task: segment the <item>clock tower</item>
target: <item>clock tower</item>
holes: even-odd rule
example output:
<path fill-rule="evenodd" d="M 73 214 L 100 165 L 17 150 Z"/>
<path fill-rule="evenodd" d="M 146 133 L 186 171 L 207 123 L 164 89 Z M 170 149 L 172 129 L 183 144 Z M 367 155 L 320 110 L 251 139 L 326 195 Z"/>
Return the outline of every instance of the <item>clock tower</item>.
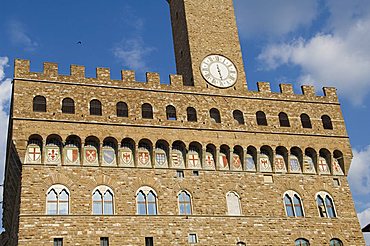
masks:
<path fill-rule="evenodd" d="M 247 87 L 246 79 L 234 10 L 233 4 L 233 0 L 168 0 L 170 6 L 173 34 L 176 61 L 177 73 L 183 75 L 184 79 L 184 85 L 190 86 L 194 86 L 198 88 L 221 88 L 227 90 L 238 90 Z"/>

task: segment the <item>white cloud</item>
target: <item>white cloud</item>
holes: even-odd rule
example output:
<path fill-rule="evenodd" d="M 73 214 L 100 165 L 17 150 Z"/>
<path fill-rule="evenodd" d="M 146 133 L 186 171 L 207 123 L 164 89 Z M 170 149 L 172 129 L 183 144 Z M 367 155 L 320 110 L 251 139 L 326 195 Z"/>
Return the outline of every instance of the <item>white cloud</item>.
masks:
<path fill-rule="evenodd" d="M 245 38 L 255 38 L 255 35 L 268 36 L 280 36 L 294 31 L 298 28 L 306 26 L 309 26 L 316 17 L 318 12 L 318 0 L 273 0 L 275 1 L 267 0 L 235 0 L 235 7 L 238 25 L 241 36 Z"/>
<path fill-rule="evenodd" d="M 348 180 L 350 184 L 352 191 L 357 194 L 362 195 L 370 195 L 370 167 L 369 163 L 370 157 L 370 145 L 364 149 L 359 151 L 355 150 L 353 152 L 354 156 L 349 172 Z"/>
<path fill-rule="evenodd" d="M 12 43 L 16 45 L 22 46 L 24 50 L 29 51 L 33 51 L 39 46 L 37 42 L 32 39 L 26 31 L 23 24 L 21 22 L 17 21 L 11 21 L 9 24 L 9 35 Z"/>
<path fill-rule="evenodd" d="M 113 49 L 113 55 L 117 58 L 122 62 L 123 66 L 136 71 L 144 72 L 148 71 L 148 66 L 146 60 L 146 58 L 154 49 L 150 47 L 147 47 L 141 37 L 137 37 L 129 39 L 123 41 Z"/>
<path fill-rule="evenodd" d="M 370 207 L 362 212 L 357 214 L 361 227 L 362 228 L 363 228 L 367 225 L 370 224 Z M 364 237 L 366 242 L 366 245 L 370 245 L 370 233 L 364 233 Z"/>
<path fill-rule="evenodd" d="M 265 48 L 258 58 L 262 62 L 266 69 L 275 69 L 283 65 L 295 65 L 299 67 L 302 72 L 299 80 L 304 83 L 313 84 L 319 86 L 332 86 L 337 87 L 340 93 L 356 105 L 361 104 L 370 90 L 370 48 L 368 44 L 370 43 L 370 18 L 357 20 L 348 30 L 345 36 L 335 33 L 329 34 L 319 33 L 310 39 L 306 40 L 302 38 L 288 43 L 278 44 L 271 44 Z"/>

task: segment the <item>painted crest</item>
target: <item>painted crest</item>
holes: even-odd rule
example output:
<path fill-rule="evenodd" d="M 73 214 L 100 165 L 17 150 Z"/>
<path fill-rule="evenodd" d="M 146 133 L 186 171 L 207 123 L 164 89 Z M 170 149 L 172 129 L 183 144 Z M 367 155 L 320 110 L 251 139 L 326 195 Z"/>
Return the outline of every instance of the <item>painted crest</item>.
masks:
<path fill-rule="evenodd" d="M 60 164 L 61 157 L 60 152 L 60 150 L 58 146 L 54 145 L 47 145 L 45 148 L 46 159 L 45 160 L 45 164 L 53 164 L 55 165 Z"/>
<path fill-rule="evenodd" d="M 272 172 L 272 168 L 271 165 L 269 158 L 266 154 L 261 154 L 259 160 L 260 171 L 263 172 Z"/>
<path fill-rule="evenodd" d="M 122 166 L 133 166 L 133 156 L 131 148 L 125 147 L 121 149 L 120 150 L 120 162 Z"/>
<path fill-rule="evenodd" d="M 253 157 L 251 155 L 247 154 L 245 160 L 246 158 L 246 170 L 249 171 L 256 171 L 255 163 Z"/>
<path fill-rule="evenodd" d="M 97 151 L 94 149 L 85 149 L 85 160 L 88 162 L 92 163 L 96 161 L 97 157 Z"/>
<path fill-rule="evenodd" d="M 301 169 L 298 158 L 296 156 L 292 155 L 290 157 L 290 172 L 295 173 L 301 173 Z"/>
<path fill-rule="evenodd" d="M 115 150 L 111 148 L 103 148 L 102 153 L 103 151 L 103 160 L 104 164 L 111 165 L 115 164 Z"/>
<path fill-rule="evenodd" d="M 189 151 L 188 158 L 188 168 L 193 169 L 201 168 L 199 156 L 197 152 L 193 151 Z"/>
<path fill-rule="evenodd" d="M 65 153 L 66 153 L 65 163 L 68 164 L 76 164 L 78 162 L 79 158 L 79 152 L 77 148 L 68 148 Z"/>
<path fill-rule="evenodd" d="M 144 148 L 140 148 L 138 152 L 138 164 L 139 166 L 143 166 L 145 167 L 150 166 L 150 155 L 148 150 Z"/>
<path fill-rule="evenodd" d="M 278 155 L 278 153 L 275 157 L 274 163 L 275 171 L 276 172 L 287 172 L 284 158 L 282 155 Z"/>
<path fill-rule="evenodd" d="M 162 150 L 156 150 L 155 157 L 156 166 L 159 167 L 167 167 L 167 158 L 166 153 Z"/>
<path fill-rule="evenodd" d="M 215 164 L 214 159 L 212 154 L 208 152 L 207 151 L 205 157 L 205 161 L 204 168 L 207 169 L 213 169 L 211 170 L 215 169 Z"/>
<path fill-rule="evenodd" d="M 313 161 L 311 157 L 309 156 L 305 156 L 303 160 L 304 164 L 303 162 L 303 169 L 304 173 L 312 174 L 316 174 L 316 173 Z"/>
<path fill-rule="evenodd" d="M 233 170 L 242 170 L 241 160 L 240 159 L 239 155 L 235 154 L 233 154 L 232 165 Z"/>
<path fill-rule="evenodd" d="M 171 157 L 171 161 L 172 167 L 182 167 L 183 169 L 184 165 L 183 156 L 181 152 L 182 151 L 176 150 L 172 150 Z"/>
<path fill-rule="evenodd" d="M 224 170 L 228 170 L 229 169 L 229 165 L 227 157 L 224 153 L 219 153 L 219 163 L 220 169 Z"/>
<path fill-rule="evenodd" d="M 344 175 L 344 174 L 337 159 L 335 157 L 333 160 L 333 174 L 336 175 Z"/>
<path fill-rule="evenodd" d="M 39 146 L 35 145 L 29 145 L 27 151 L 27 162 L 34 163 L 41 163 L 41 148 Z"/>
<path fill-rule="evenodd" d="M 319 174 L 330 174 L 330 172 L 326 159 L 322 157 L 319 157 L 318 166 L 318 170 Z"/>

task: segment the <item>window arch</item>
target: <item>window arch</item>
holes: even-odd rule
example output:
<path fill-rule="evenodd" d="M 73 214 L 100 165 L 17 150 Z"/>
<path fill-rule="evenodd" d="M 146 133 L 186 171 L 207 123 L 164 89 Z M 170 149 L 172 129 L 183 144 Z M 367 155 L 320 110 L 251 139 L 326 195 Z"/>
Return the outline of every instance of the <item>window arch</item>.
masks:
<path fill-rule="evenodd" d="M 327 115 L 323 115 L 321 118 L 322 120 L 323 128 L 326 129 L 332 130 L 333 128 L 332 122 L 331 118 Z"/>
<path fill-rule="evenodd" d="M 226 195 L 226 199 L 227 205 L 228 215 L 241 215 L 240 197 L 239 196 L 236 192 L 228 192 Z"/>
<path fill-rule="evenodd" d="M 256 116 L 257 124 L 261 126 L 266 126 L 268 125 L 266 115 L 264 112 L 260 111 L 259 110 L 256 114 Z"/>
<path fill-rule="evenodd" d="M 100 101 L 96 99 L 94 99 L 90 101 L 90 115 L 92 115 L 101 116 L 102 114 L 102 105 Z"/>
<path fill-rule="evenodd" d="M 149 103 L 144 103 L 142 106 L 142 118 L 147 119 L 153 119 L 153 110 L 152 105 L 148 104 Z"/>
<path fill-rule="evenodd" d="M 64 98 L 62 102 L 62 113 L 71 114 L 75 114 L 75 104 L 73 99 L 69 98 Z"/>
<path fill-rule="evenodd" d="M 33 111 L 36 112 L 46 112 L 46 98 L 42 96 L 35 96 L 33 99 Z"/>
<path fill-rule="evenodd" d="M 92 192 L 93 207 L 92 211 L 94 215 L 113 215 L 114 213 L 114 194 L 112 190 L 108 187 L 104 185 L 101 185 L 94 189 L 93 194 Z"/>
<path fill-rule="evenodd" d="M 219 110 L 215 108 L 212 108 L 210 111 L 210 115 L 211 119 L 213 119 L 215 123 L 221 123 L 221 118 Z"/>
<path fill-rule="evenodd" d="M 294 191 L 286 191 L 284 195 L 284 203 L 286 214 L 289 217 L 304 217 L 304 214 L 302 202 L 300 197 L 298 193 Z"/>
<path fill-rule="evenodd" d="M 238 246 L 246 246 L 246 243 L 245 243 L 241 241 L 240 241 L 235 245 Z"/>
<path fill-rule="evenodd" d="M 195 109 L 196 108 L 190 107 L 188 107 L 187 110 L 187 121 L 192 122 L 197 122 L 197 113 Z"/>
<path fill-rule="evenodd" d="M 192 213 L 191 194 L 186 191 L 181 191 L 178 196 L 179 208 L 179 214 L 182 215 L 191 215 Z"/>
<path fill-rule="evenodd" d="M 279 116 L 279 119 L 280 127 L 290 127 L 290 123 L 289 118 L 287 114 L 283 112 L 280 112 L 278 116 Z"/>
<path fill-rule="evenodd" d="M 176 108 L 173 106 L 172 105 L 168 105 L 166 108 L 166 114 L 167 120 L 177 120 Z"/>
<path fill-rule="evenodd" d="M 46 194 L 46 214 L 51 215 L 68 215 L 69 213 L 69 198 L 70 194 L 69 189 L 62 185 L 52 185 L 48 190 Z"/>
<path fill-rule="evenodd" d="M 116 109 L 117 117 L 128 117 L 128 107 L 126 103 L 124 102 L 118 102 L 116 106 Z"/>
<path fill-rule="evenodd" d="M 316 196 L 316 202 L 317 204 L 320 217 L 335 218 L 337 217 L 333 198 L 326 192 L 319 192 Z"/>
<path fill-rule="evenodd" d="M 244 120 L 243 113 L 239 110 L 234 110 L 233 112 L 233 116 L 234 120 L 236 120 L 238 124 L 242 125 L 246 122 Z"/>
<path fill-rule="evenodd" d="M 300 116 L 301 124 L 303 128 L 312 128 L 312 124 L 310 118 L 307 114 L 301 114 Z"/>
<path fill-rule="evenodd" d="M 138 215 L 157 215 L 157 194 L 152 188 L 145 186 L 138 190 L 136 194 L 137 212 Z"/>
<path fill-rule="evenodd" d="M 308 240 L 301 238 L 296 240 L 295 241 L 295 246 L 309 246 L 310 244 Z"/>
<path fill-rule="evenodd" d="M 341 240 L 337 239 L 331 239 L 330 242 L 330 246 L 343 246 L 343 244 Z"/>

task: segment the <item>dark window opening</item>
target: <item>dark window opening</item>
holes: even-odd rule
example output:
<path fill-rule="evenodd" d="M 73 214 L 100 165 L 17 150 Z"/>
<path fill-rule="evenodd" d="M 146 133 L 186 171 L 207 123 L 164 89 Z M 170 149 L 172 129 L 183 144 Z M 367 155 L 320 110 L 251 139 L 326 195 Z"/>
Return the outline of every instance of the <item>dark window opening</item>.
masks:
<path fill-rule="evenodd" d="M 116 106 L 117 113 L 117 117 L 128 117 L 128 107 L 126 103 L 124 102 L 118 102 Z"/>
<path fill-rule="evenodd" d="M 286 113 L 281 112 L 280 114 L 279 112 L 279 122 L 281 127 L 290 127 L 290 124 L 288 116 Z"/>
<path fill-rule="evenodd" d="M 142 118 L 147 119 L 153 119 L 153 109 L 151 105 L 147 103 L 146 103 L 142 105 Z"/>
<path fill-rule="evenodd" d="M 326 115 L 324 115 L 320 118 L 322 119 L 323 127 L 325 129 L 327 129 L 332 130 L 333 128 L 332 122 L 330 117 Z"/>
<path fill-rule="evenodd" d="M 210 111 L 210 115 L 211 119 L 212 119 L 216 122 L 214 123 L 221 123 L 221 119 L 219 110 L 214 108 L 213 107 Z"/>
<path fill-rule="evenodd" d="M 188 107 L 187 110 L 187 121 L 192 122 L 197 122 L 197 114 L 195 109 L 191 107 Z"/>
<path fill-rule="evenodd" d="M 307 114 L 301 114 L 300 119 L 301 117 L 301 123 L 303 128 L 312 128 L 312 124 L 310 118 Z"/>
<path fill-rule="evenodd" d="M 245 123 L 244 120 L 243 113 L 241 111 L 237 110 L 236 110 L 234 111 L 233 112 L 233 117 L 238 123 L 239 124 L 241 125 Z"/>
<path fill-rule="evenodd" d="M 90 102 L 90 115 L 92 115 L 101 116 L 102 114 L 102 106 L 100 101 L 95 99 Z"/>
<path fill-rule="evenodd" d="M 36 112 L 46 112 L 46 98 L 42 96 L 36 96 L 35 98 L 34 96 L 33 103 L 33 111 Z"/>
<path fill-rule="evenodd" d="M 153 237 L 145 237 L 145 246 L 154 246 L 154 242 Z"/>
<path fill-rule="evenodd" d="M 75 107 L 74 100 L 70 98 L 65 98 L 64 100 L 63 98 L 62 105 L 62 113 L 71 114 L 75 114 Z"/>
<path fill-rule="evenodd" d="M 63 238 L 54 238 L 54 246 L 63 246 Z"/>
<path fill-rule="evenodd" d="M 177 120 L 176 109 L 174 106 L 170 105 L 166 107 L 166 114 L 167 120 Z"/>
<path fill-rule="evenodd" d="M 266 116 L 264 112 L 260 111 L 259 110 L 256 114 L 257 124 L 261 126 L 266 126 L 268 125 L 267 122 Z"/>
<path fill-rule="evenodd" d="M 100 246 L 109 246 L 109 238 L 107 237 L 101 237 L 100 240 Z"/>

